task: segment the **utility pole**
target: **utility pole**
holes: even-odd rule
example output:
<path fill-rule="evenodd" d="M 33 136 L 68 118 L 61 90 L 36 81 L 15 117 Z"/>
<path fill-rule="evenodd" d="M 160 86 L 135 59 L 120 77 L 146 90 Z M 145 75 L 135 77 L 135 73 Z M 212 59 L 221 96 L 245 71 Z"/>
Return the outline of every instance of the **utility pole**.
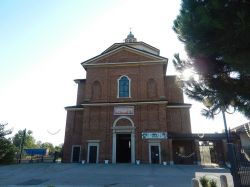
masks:
<path fill-rule="evenodd" d="M 23 131 L 22 137 L 20 138 L 22 138 L 21 141 L 20 146 L 20 150 L 19 163 L 20 165 L 22 157 L 23 147 L 25 143 L 26 133 L 26 127 Z"/>

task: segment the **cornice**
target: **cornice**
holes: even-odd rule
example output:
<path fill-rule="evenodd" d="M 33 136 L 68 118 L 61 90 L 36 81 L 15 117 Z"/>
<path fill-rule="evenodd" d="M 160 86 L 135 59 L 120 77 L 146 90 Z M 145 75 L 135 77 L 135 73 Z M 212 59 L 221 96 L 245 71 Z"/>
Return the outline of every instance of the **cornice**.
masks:
<path fill-rule="evenodd" d="M 149 61 L 133 62 L 127 62 L 111 63 L 105 63 L 89 64 L 83 64 L 81 65 L 85 68 L 94 67 L 111 67 L 118 66 L 116 67 L 126 66 L 135 66 L 144 65 L 161 64 L 166 64 L 169 62 L 166 60 L 158 60 L 156 61 Z"/>
<path fill-rule="evenodd" d="M 70 111 L 79 111 L 84 110 L 84 107 L 89 106 L 94 106 L 92 107 L 99 106 L 125 106 L 130 105 L 134 106 L 139 105 L 156 104 L 154 105 L 164 104 L 167 106 L 165 107 L 170 109 L 183 108 L 191 108 L 191 104 L 184 104 L 186 103 L 180 104 L 176 104 L 168 103 L 168 101 L 166 100 L 158 100 L 156 101 L 139 101 L 115 102 L 103 102 L 87 103 L 83 103 L 79 105 L 75 106 L 73 106 L 65 107 L 65 110 Z"/>
<path fill-rule="evenodd" d="M 172 105 L 167 105 L 166 107 L 171 109 L 172 108 L 191 108 L 192 105 L 190 104 L 170 104 Z"/>
<path fill-rule="evenodd" d="M 119 106 L 124 105 L 138 105 L 153 104 L 166 104 L 169 102 L 165 100 L 163 101 L 143 101 L 127 102 L 116 102 L 108 103 L 110 102 L 100 103 L 86 103 L 80 104 L 83 106 L 112 106 L 121 105 Z"/>
<path fill-rule="evenodd" d="M 68 111 L 81 111 L 85 109 L 80 105 L 76 105 L 78 106 L 71 106 L 65 107 L 65 110 Z"/>
<path fill-rule="evenodd" d="M 103 53 L 92 58 L 88 60 L 81 63 L 81 64 L 84 68 L 84 65 L 89 64 L 91 64 L 96 61 L 106 57 L 117 52 L 121 50 L 122 50 L 126 49 L 125 50 L 133 52 L 137 54 L 142 55 L 153 58 L 153 59 L 164 60 L 168 60 L 167 58 L 157 55 L 151 53 L 135 48 L 125 45 L 121 45 L 123 46 L 120 46 L 116 48 L 112 49 L 112 50 L 105 53 Z"/>

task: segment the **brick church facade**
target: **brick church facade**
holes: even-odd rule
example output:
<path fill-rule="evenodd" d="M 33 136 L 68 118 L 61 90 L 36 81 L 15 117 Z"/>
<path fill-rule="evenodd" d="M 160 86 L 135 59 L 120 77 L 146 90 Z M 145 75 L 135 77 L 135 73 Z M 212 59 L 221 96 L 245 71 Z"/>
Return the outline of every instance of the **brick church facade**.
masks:
<path fill-rule="evenodd" d="M 188 155 L 193 153 L 196 145 L 193 140 L 177 139 L 173 139 L 174 135 L 186 135 L 191 134 L 190 113 L 189 115 L 190 104 L 185 104 L 182 91 L 177 85 L 175 76 L 166 76 L 168 59 L 159 55 L 160 51 L 156 48 L 143 42 L 138 42 L 131 32 L 123 43 L 115 43 L 99 55 L 81 63 L 86 71 L 86 79 L 78 79 L 74 81 L 78 86 L 77 100 L 76 105 L 65 107 L 67 114 L 63 155 L 63 162 L 79 162 L 84 159 L 87 163 L 102 163 L 107 160 L 112 163 L 135 163 L 136 159 L 143 163 L 161 163 L 164 161 L 171 163 L 183 163 L 178 157 L 179 154 Z M 194 164 L 194 157 L 185 162 L 190 164 Z"/>

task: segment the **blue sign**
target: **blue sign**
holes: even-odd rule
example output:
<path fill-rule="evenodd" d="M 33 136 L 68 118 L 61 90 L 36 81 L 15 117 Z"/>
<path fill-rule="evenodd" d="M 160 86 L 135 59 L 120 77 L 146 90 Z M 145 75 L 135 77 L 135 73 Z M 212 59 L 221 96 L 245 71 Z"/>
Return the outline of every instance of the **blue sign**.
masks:
<path fill-rule="evenodd" d="M 27 154 L 30 155 L 46 155 L 47 149 L 24 149 Z"/>

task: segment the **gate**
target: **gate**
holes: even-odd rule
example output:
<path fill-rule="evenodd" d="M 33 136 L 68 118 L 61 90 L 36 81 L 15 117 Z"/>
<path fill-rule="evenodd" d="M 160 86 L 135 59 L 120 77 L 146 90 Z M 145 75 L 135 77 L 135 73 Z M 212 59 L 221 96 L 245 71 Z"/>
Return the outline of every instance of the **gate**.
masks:
<path fill-rule="evenodd" d="M 231 173 L 233 174 L 235 186 L 238 187 L 249 187 L 250 185 L 250 147 L 238 147 L 238 149 L 235 145 L 231 144 L 232 148 L 229 153 L 233 156 L 230 158 L 231 166 Z"/>

